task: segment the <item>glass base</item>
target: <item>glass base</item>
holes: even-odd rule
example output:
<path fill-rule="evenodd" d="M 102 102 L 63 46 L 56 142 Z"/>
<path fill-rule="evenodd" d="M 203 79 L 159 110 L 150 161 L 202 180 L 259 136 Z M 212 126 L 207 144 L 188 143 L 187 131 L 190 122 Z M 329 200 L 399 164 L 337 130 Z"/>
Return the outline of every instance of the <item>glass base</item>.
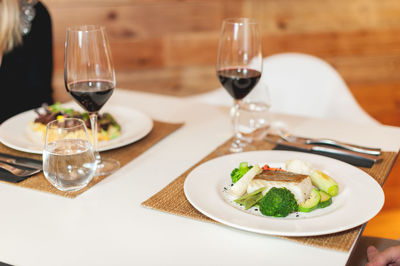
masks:
<path fill-rule="evenodd" d="M 113 159 L 107 158 L 101 158 L 97 165 L 95 176 L 100 176 L 107 175 L 111 174 L 120 168 L 120 164 L 119 161 Z"/>
<path fill-rule="evenodd" d="M 234 139 L 232 143 L 230 148 L 230 152 L 236 153 L 238 152 L 242 152 L 244 147 L 248 146 L 247 145 L 246 143 L 242 142 L 243 141 L 239 138 L 235 138 L 237 139 Z"/>
<path fill-rule="evenodd" d="M 56 181 L 50 179 L 46 177 L 47 180 L 56 188 L 61 191 L 66 192 L 73 192 L 78 191 L 84 188 L 90 183 L 91 179 L 87 180 L 86 182 L 75 185 L 68 185 L 62 184 Z"/>
<path fill-rule="evenodd" d="M 243 150 L 243 148 L 234 144 L 233 144 L 230 149 L 230 152 L 235 153 L 242 152 Z"/>

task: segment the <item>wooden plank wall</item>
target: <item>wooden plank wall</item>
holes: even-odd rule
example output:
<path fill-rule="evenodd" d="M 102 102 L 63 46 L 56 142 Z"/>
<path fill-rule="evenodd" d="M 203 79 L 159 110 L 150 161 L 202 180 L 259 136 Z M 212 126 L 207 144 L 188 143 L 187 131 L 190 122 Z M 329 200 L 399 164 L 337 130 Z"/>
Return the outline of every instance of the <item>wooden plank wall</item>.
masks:
<path fill-rule="evenodd" d="M 122 88 L 182 96 L 208 91 L 220 86 L 215 75 L 215 63 L 219 31 L 223 19 L 227 17 L 247 16 L 257 18 L 261 25 L 263 36 L 263 52 L 264 56 L 282 52 L 302 52 L 320 57 L 332 64 L 343 77 L 358 101 L 370 114 L 384 124 L 400 126 L 400 1 L 395 0 L 187 0 L 43 0 L 52 15 L 54 36 L 55 76 L 56 99 L 66 101 L 71 99 L 65 92 L 63 81 L 63 72 L 65 31 L 68 26 L 78 24 L 102 24 L 108 29 L 117 77 L 117 87 Z M 375 218 L 369 222 L 365 232 L 370 235 L 377 235 L 396 239 L 400 237 L 398 222 L 400 218 L 400 202 L 398 196 L 400 192 L 400 169 L 398 161 L 385 187 L 386 201 L 383 211 Z"/>
<path fill-rule="evenodd" d="M 376 118 L 386 124 L 400 123 L 400 1 L 394 0 L 205 0 L 43 0 L 52 15 L 54 32 L 55 76 L 56 98 L 62 100 L 68 100 L 63 83 L 63 62 L 65 31 L 67 26 L 78 24 L 102 24 L 108 29 L 117 77 L 117 87 L 182 96 L 210 90 L 220 86 L 216 78 L 214 69 L 219 31 L 222 19 L 228 17 L 242 16 L 253 17 L 259 20 L 263 35 L 263 52 L 264 56 L 282 52 L 302 52 L 318 56 L 328 61 L 338 70 L 362 105 Z M 379 91 L 380 95 L 375 95 L 374 91 Z"/>

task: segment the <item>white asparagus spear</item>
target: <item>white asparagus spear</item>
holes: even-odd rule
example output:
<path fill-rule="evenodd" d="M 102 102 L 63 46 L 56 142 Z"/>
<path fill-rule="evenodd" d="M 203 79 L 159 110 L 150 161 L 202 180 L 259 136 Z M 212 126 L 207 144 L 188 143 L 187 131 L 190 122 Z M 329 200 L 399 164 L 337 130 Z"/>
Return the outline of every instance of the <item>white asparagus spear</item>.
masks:
<path fill-rule="evenodd" d="M 235 196 L 239 197 L 243 195 L 247 190 L 247 187 L 249 183 L 255 176 L 261 172 L 261 169 L 258 164 L 255 164 L 253 167 L 230 188 L 229 193 L 230 193 Z"/>

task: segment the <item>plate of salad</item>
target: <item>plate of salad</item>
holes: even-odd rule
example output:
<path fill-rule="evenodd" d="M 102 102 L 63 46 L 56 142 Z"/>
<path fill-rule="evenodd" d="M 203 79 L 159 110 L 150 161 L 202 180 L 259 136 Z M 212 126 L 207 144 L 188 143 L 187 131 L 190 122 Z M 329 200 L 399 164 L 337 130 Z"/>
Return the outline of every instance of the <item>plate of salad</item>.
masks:
<path fill-rule="evenodd" d="M 225 155 L 206 162 L 195 168 L 187 177 L 184 184 L 184 192 L 189 202 L 199 211 L 210 218 L 221 223 L 238 229 L 270 235 L 291 236 L 309 236 L 329 234 L 350 229 L 365 223 L 376 215 L 382 208 L 384 201 L 384 194 L 380 185 L 369 175 L 360 169 L 344 162 L 319 155 L 290 151 L 277 151 L 256 151 Z"/>
<path fill-rule="evenodd" d="M 14 149 L 30 153 L 42 154 L 46 124 L 52 120 L 70 117 L 77 117 L 85 121 L 90 132 L 90 124 L 88 114 L 84 111 L 75 102 L 69 102 L 64 104 L 56 103 L 50 106 L 45 106 L 27 111 L 14 116 L 3 122 L 0 126 L 0 141 L 5 145 Z M 146 136 L 153 129 L 153 120 L 146 114 L 128 106 L 114 105 L 110 104 L 103 107 L 99 113 L 98 150 L 103 151 L 110 150 L 130 144 L 139 140 Z"/>

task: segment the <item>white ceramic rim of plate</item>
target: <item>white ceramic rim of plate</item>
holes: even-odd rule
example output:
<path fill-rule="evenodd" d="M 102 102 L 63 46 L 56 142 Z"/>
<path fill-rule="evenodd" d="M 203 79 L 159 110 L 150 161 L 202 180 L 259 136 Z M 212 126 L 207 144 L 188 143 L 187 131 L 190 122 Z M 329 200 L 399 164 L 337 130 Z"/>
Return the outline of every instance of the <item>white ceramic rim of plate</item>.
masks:
<path fill-rule="evenodd" d="M 188 175 L 184 183 L 184 193 L 189 202 L 199 211 L 210 218 L 223 224 L 239 229 L 262 234 L 285 236 L 310 236 L 330 234 L 350 229 L 365 223 L 376 215 L 381 209 L 384 203 L 384 194 L 382 188 L 372 177 L 362 170 L 344 162 L 324 156 L 292 151 L 256 151 L 225 155 L 206 162 L 193 169 Z M 331 206 L 311 212 L 308 217 L 297 219 L 277 218 L 250 214 L 230 205 L 223 197 L 223 186 L 230 180 L 230 173 L 240 162 L 245 161 L 252 163 L 268 162 L 272 164 L 284 162 L 291 159 L 298 159 L 310 162 L 314 168 L 327 172 L 339 183 L 339 194 L 335 197 Z"/>
<path fill-rule="evenodd" d="M 122 147 L 135 142 L 143 138 L 150 133 L 153 127 L 153 120 L 148 115 L 129 106 L 110 104 L 103 107 L 100 112 L 110 112 L 121 125 L 121 136 L 115 139 L 105 142 L 98 142 L 98 151 L 106 151 Z M 41 154 L 42 152 L 42 144 L 30 141 L 25 132 L 28 127 L 30 121 L 33 121 L 37 116 L 33 108 L 8 119 L 0 125 L 0 140 L 4 145 L 17 150 L 30 153 Z M 69 107 L 82 111 L 82 110 L 75 102 L 69 102 L 61 105 Z M 138 125 L 135 121 L 140 122 L 140 128 Z"/>

